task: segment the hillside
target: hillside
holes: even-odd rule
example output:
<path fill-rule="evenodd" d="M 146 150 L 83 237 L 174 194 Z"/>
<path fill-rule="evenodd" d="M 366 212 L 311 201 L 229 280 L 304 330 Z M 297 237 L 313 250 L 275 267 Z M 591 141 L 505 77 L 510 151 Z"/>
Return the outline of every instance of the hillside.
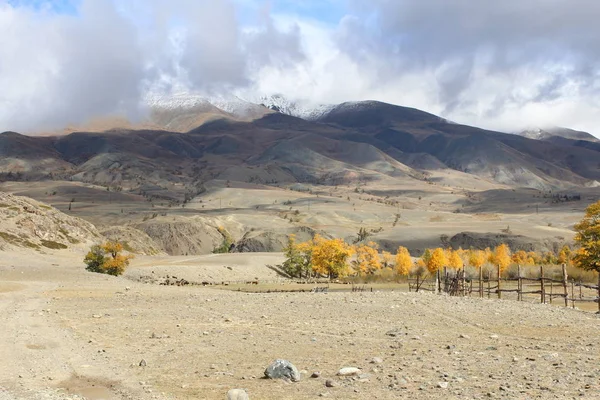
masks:
<path fill-rule="evenodd" d="M 59 250 L 79 246 L 88 246 L 101 239 L 101 235 L 93 225 L 86 221 L 66 215 L 54 208 L 29 198 L 16 196 L 0 191 L 0 220 L 3 224 L 0 228 L 0 250 L 8 250 L 12 248 L 20 248 L 36 250 Z"/>
<path fill-rule="evenodd" d="M 287 174 L 277 173 L 277 177 L 298 182 L 322 182 L 333 174 L 348 176 L 346 172 L 352 170 L 355 182 L 383 174 L 398 177 L 399 170 L 406 179 L 423 178 L 429 171 L 447 168 L 515 187 L 531 187 L 545 190 L 558 187 L 594 185 L 600 178 L 600 168 L 595 160 L 597 153 L 593 142 L 579 141 L 557 143 L 537 140 L 451 123 L 423 111 L 376 102 L 343 103 L 331 109 L 314 122 L 280 113 L 267 113 L 256 119 L 244 121 L 227 116 L 212 105 L 203 103 L 186 109 L 189 114 L 185 122 L 180 121 L 175 125 L 191 128 L 188 133 L 165 130 L 142 130 L 120 129 L 103 132 L 78 132 L 56 137 L 29 137 L 13 133 L 0 134 L 0 151 L 3 156 L 0 171 L 8 181 L 16 179 L 14 174 L 19 173 L 19 179 L 38 179 L 57 176 L 86 182 L 140 189 L 146 186 L 160 187 L 166 192 L 178 192 L 168 197 L 181 198 L 186 190 L 194 192 L 198 183 L 226 173 L 229 180 L 238 180 L 231 172 L 232 167 L 253 166 L 258 169 L 287 168 Z M 301 159 L 304 170 L 290 173 L 286 153 L 276 151 L 291 140 L 315 154 Z M 331 161 L 335 161 L 337 167 L 331 170 Z M 178 184 L 186 189 L 173 189 Z M 170 113 L 182 113 L 173 108 Z M 170 115 L 166 120 L 178 119 Z M 365 156 L 373 159 L 365 163 Z"/>

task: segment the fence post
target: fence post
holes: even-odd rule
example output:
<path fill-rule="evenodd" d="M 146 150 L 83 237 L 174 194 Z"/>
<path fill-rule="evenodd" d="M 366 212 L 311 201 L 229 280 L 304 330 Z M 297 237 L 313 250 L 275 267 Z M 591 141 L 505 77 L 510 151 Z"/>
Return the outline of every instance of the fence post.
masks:
<path fill-rule="evenodd" d="M 517 279 L 517 293 L 518 301 L 522 301 L 522 289 L 521 270 L 521 266 L 519 263 L 517 270 L 518 275 Z"/>
<path fill-rule="evenodd" d="M 545 304 L 545 290 L 544 271 L 543 266 L 540 266 L 540 273 L 541 291 L 541 303 L 544 304 Z"/>
<path fill-rule="evenodd" d="M 466 289 L 466 280 L 465 273 L 465 269 L 463 266 L 462 273 L 462 281 L 463 293 L 463 297 L 467 296 L 466 295 L 467 290 Z"/>
<path fill-rule="evenodd" d="M 479 268 L 479 290 L 480 298 L 483 298 L 483 269 L 481 265 Z"/>
<path fill-rule="evenodd" d="M 567 285 L 568 277 L 566 265 L 564 262 L 562 265 L 563 285 L 564 293 L 565 307 L 568 307 L 568 289 Z"/>
<path fill-rule="evenodd" d="M 600 314 L 600 271 L 598 271 L 598 280 L 597 295 L 598 311 Z"/>
<path fill-rule="evenodd" d="M 498 280 L 497 289 L 498 299 L 501 299 L 501 272 L 500 265 L 498 265 L 497 276 Z"/>
<path fill-rule="evenodd" d="M 487 283 L 488 289 L 487 287 L 488 296 L 488 300 L 491 296 L 491 276 L 489 271 L 488 270 Z"/>
<path fill-rule="evenodd" d="M 435 288 L 437 293 L 439 293 L 441 292 L 440 275 L 440 270 L 437 270 L 436 277 L 436 288 Z"/>
<path fill-rule="evenodd" d="M 419 290 L 419 275 L 417 275 L 416 286 L 417 284 L 416 288 L 416 292 L 420 291 Z"/>
<path fill-rule="evenodd" d="M 574 287 L 574 280 L 572 280 L 571 283 L 571 293 L 572 307 L 573 309 L 575 308 L 575 304 Z"/>
<path fill-rule="evenodd" d="M 553 280 L 551 280 L 550 283 L 550 301 L 549 301 L 551 305 L 553 302 Z"/>

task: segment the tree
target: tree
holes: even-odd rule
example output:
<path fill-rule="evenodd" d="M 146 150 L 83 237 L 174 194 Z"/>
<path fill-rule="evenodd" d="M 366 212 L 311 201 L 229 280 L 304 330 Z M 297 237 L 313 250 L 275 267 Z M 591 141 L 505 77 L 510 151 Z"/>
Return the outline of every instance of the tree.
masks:
<path fill-rule="evenodd" d="M 497 266 L 500 270 L 502 272 L 510 265 L 511 261 L 511 257 L 510 248 L 505 244 L 499 244 L 494 250 L 491 254 L 490 259 L 491 263 Z"/>
<path fill-rule="evenodd" d="M 431 254 L 431 258 L 427 264 L 427 268 L 430 273 L 434 274 L 442 268 L 447 265 L 448 261 L 445 252 L 442 248 L 435 248 Z"/>
<path fill-rule="evenodd" d="M 377 244 L 373 242 L 369 242 L 369 243 L 356 246 L 355 250 L 357 257 L 356 261 L 354 263 L 360 273 L 364 275 L 368 274 L 372 274 L 381 268 L 381 264 L 379 254 L 377 248 Z"/>
<path fill-rule="evenodd" d="M 485 252 L 486 251 L 478 250 L 470 250 L 468 259 L 470 265 L 480 270 L 487 260 L 487 256 Z"/>
<path fill-rule="evenodd" d="M 348 259 L 353 255 L 353 248 L 347 244 L 341 239 L 332 239 L 328 240 L 317 234 L 313 240 L 312 251 L 312 264 L 314 272 L 323 275 L 333 278 L 343 277 L 348 275 L 350 271 L 348 264 Z"/>
<path fill-rule="evenodd" d="M 557 260 L 560 264 L 565 264 L 568 266 L 572 265 L 573 252 L 572 252 L 571 248 L 567 245 L 565 245 L 560 251 L 558 255 Z"/>
<path fill-rule="evenodd" d="M 575 229 L 576 233 L 575 240 L 580 247 L 576 252 L 573 258 L 574 265 L 585 270 L 598 272 L 598 308 L 600 312 L 600 201 L 588 206 L 584 217 L 579 223 L 575 225 Z"/>
<path fill-rule="evenodd" d="M 291 277 L 302 278 L 303 263 L 303 259 L 302 254 L 297 243 L 296 242 L 295 235 L 292 234 L 288 236 L 288 242 L 284 249 L 285 260 L 282 265 L 283 270 Z"/>
<path fill-rule="evenodd" d="M 523 250 L 520 250 L 514 253 L 513 252 L 511 259 L 513 263 L 522 266 L 531 266 L 535 265 L 534 257 L 533 259 L 528 253 Z"/>
<path fill-rule="evenodd" d="M 102 273 L 117 276 L 122 275 L 133 257 L 133 255 L 122 255 L 123 247 L 121 243 L 112 241 L 109 241 L 101 245 L 94 245 L 85 257 L 84 262 L 86 265 L 86 270 L 97 273 Z"/>
<path fill-rule="evenodd" d="M 399 275 L 406 276 L 410 273 L 411 268 L 413 265 L 412 259 L 408 250 L 406 247 L 400 246 L 397 251 L 396 258 L 396 270 Z"/>
<path fill-rule="evenodd" d="M 458 270 L 462 269 L 464 266 L 464 264 L 460 254 L 459 251 L 453 250 L 449 250 L 448 253 L 448 257 L 447 264 L 448 262 L 448 267 L 453 269 Z"/>
<path fill-rule="evenodd" d="M 583 269 L 600 272 L 600 200 L 587 208 L 585 216 L 575 227 L 576 234 L 575 239 L 576 243 L 580 246 L 573 259 L 576 266 Z"/>
<path fill-rule="evenodd" d="M 546 265 L 556 265 L 558 262 L 558 257 L 551 251 L 547 251 L 549 252 L 544 253 L 543 258 L 543 263 Z"/>

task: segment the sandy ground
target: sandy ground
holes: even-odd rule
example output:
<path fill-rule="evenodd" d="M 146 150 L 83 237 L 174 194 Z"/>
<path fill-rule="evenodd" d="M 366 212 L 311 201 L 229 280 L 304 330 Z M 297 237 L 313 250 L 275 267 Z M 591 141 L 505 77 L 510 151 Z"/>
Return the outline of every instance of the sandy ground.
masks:
<path fill-rule="evenodd" d="M 139 283 L 126 277 L 117 278 L 87 273 L 80 264 L 81 254 L 59 252 L 45 256 L 21 253 L 0 253 L 0 400 L 27 399 L 225 399 L 228 389 L 245 388 L 253 399 L 313 399 L 321 397 L 337 399 L 477 399 L 481 398 L 542 399 L 600 398 L 600 318 L 592 313 L 553 306 L 506 301 L 456 298 L 426 294 L 392 292 L 356 293 L 287 293 L 253 294 L 199 287 L 170 287 Z M 262 379 L 264 369 L 276 358 L 287 359 L 305 372 L 297 384 Z M 260 274 L 266 259 L 249 255 L 229 255 L 218 261 L 206 262 L 207 270 L 221 264 L 251 269 L 250 275 Z M 349 366 L 362 369 L 361 377 L 337 378 L 338 369 Z M 202 269 L 204 264 L 173 258 L 173 266 Z M 128 271 L 129 277 L 152 266 L 149 260 L 141 260 Z M 168 268 L 168 258 L 155 259 L 157 265 Z M 335 387 L 325 387 L 326 379 L 333 380 Z M 309 378 L 314 371 L 321 372 L 320 378 Z"/>

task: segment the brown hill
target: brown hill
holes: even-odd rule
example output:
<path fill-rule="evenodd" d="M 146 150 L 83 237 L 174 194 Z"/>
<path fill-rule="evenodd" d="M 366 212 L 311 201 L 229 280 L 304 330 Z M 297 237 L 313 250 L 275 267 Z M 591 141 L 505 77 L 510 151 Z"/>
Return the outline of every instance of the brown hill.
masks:
<path fill-rule="evenodd" d="M 222 117 L 190 123 L 198 126 L 186 133 L 157 130 L 113 130 L 105 132 L 78 132 L 56 137 L 29 137 L 13 133 L 0 134 L 0 177 L 5 180 L 39 179 L 60 177 L 139 191 L 153 191 L 155 195 L 183 200 L 189 193 L 194 194 L 201 190 L 202 183 L 217 177 L 225 177 L 229 180 L 275 184 L 281 180 L 288 181 L 335 184 L 388 179 L 424 180 L 431 171 L 451 169 L 514 187 L 550 188 L 589 185 L 600 179 L 600 168 L 597 162 L 597 149 L 576 141 L 564 143 L 533 140 L 517 136 L 451 123 L 431 114 L 414 109 L 375 102 L 343 103 L 326 114 L 316 123 L 278 113 L 268 113 L 259 119 L 244 121 Z M 205 109 L 187 114 L 193 120 L 207 115 Z"/>

